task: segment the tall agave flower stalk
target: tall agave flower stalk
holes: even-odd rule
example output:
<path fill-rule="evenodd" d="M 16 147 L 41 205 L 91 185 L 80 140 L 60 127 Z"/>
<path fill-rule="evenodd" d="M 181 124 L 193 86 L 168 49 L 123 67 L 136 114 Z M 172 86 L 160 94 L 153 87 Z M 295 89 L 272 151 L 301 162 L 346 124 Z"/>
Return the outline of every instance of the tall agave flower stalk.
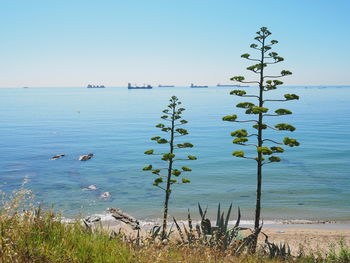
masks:
<path fill-rule="evenodd" d="M 278 74 L 274 75 L 266 74 L 266 67 L 281 62 L 285 60 L 275 52 L 271 51 L 272 47 L 279 42 L 276 40 L 267 41 L 271 33 L 266 27 L 262 27 L 257 33 L 255 38 L 256 42 L 250 45 L 251 48 L 257 51 L 258 55 L 256 58 L 251 58 L 250 54 L 246 53 L 241 55 L 241 57 L 255 63 L 247 68 L 247 70 L 257 75 L 257 79 L 250 81 L 246 81 L 244 76 L 236 76 L 230 79 L 243 84 L 249 83 L 258 86 L 258 91 L 257 95 L 247 94 L 246 90 L 232 90 L 230 94 L 245 98 L 255 99 L 255 102 L 241 102 L 235 106 L 244 110 L 247 115 L 253 116 L 253 118 L 246 120 L 240 120 L 236 114 L 224 116 L 222 120 L 237 123 L 252 123 L 253 132 L 250 132 L 246 129 L 240 129 L 230 133 L 234 137 L 233 143 L 242 146 L 253 146 L 256 150 L 257 156 L 247 156 L 244 151 L 240 150 L 232 153 L 235 157 L 253 160 L 257 163 L 257 181 L 256 196 L 255 219 L 254 227 L 256 232 L 256 240 L 260 230 L 262 179 L 262 174 L 263 166 L 271 163 L 280 162 L 281 158 L 277 154 L 283 153 L 284 149 L 281 145 L 291 146 L 289 147 L 299 146 L 299 142 L 295 139 L 287 137 L 280 141 L 265 137 L 263 132 L 267 129 L 271 129 L 277 131 L 284 131 L 293 132 L 296 128 L 290 124 L 280 123 L 273 126 L 266 123 L 266 117 L 275 117 L 293 114 L 290 110 L 282 108 L 276 109 L 272 114 L 266 104 L 270 102 L 282 102 L 294 100 L 298 100 L 299 96 L 292 94 L 285 94 L 283 99 L 265 99 L 265 93 L 276 89 L 278 86 L 284 83 L 277 79 L 283 77 L 293 74 L 287 70 L 283 70 Z"/>
<path fill-rule="evenodd" d="M 189 167 L 176 165 L 180 161 L 189 161 L 198 159 L 194 156 L 188 154 L 186 158 L 176 156 L 175 151 L 187 148 L 192 148 L 194 145 L 188 142 L 177 143 L 178 139 L 189 134 L 187 130 L 181 127 L 188 122 L 182 118 L 182 114 L 185 108 L 181 107 L 181 103 L 176 96 L 171 96 L 170 103 L 165 110 L 163 110 L 164 115 L 161 117 L 166 124 L 160 123 L 155 126 L 167 135 L 163 137 L 157 136 L 150 139 L 160 144 L 166 145 L 167 151 L 162 153 L 157 153 L 152 149 L 145 152 L 148 155 L 160 155 L 161 160 L 165 162 L 165 166 L 160 168 L 154 168 L 151 164 L 143 168 L 144 171 L 149 171 L 157 177 L 154 180 L 153 185 L 157 187 L 165 192 L 164 206 L 162 230 L 161 238 L 166 240 L 167 234 L 167 225 L 169 201 L 171 194 L 171 189 L 174 184 L 183 184 L 190 183 L 190 180 L 182 176 L 185 173 L 193 171 Z"/>

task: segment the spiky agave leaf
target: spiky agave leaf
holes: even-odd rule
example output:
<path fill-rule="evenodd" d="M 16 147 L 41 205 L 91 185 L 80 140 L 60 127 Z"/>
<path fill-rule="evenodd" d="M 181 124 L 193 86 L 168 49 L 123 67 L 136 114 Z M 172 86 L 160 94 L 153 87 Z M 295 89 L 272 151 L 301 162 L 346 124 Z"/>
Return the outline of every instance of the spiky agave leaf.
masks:
<path fill-rule="evenodd" d="M 198 203 L 199 212 L 202 220 L 204 219 L 207 212 L 208 206 L 206 208 L 204 212 L 203 211 L 200 205 L 200 203 Z"/>
<path fill-rule="evenodd" d="M 232 202 L 227 213 L 225 222 L 224 226 L 224 230 L 226 233 L 227 229 L 229 220 L 232 207 Z"/>
<path fill-rule="evenodd" d="M 184 236 L 182 231 L 180 227 L 175 218 L 174 216 L 173 219 L 173 220 L 178 231 L 181 239 L 184 244 L 185 241 Z"/>
<path fill-rule="evenodd" d="M 217 227 L 220 220 L 221 211 L 220 210 L 221 206 L 220 208 L 220 203 L 218 204 L 217 215 L 216 221 L 216 225 Z"/>
<path fill-rule="evenodd" d="M 241 215 L 240 209 L 238 206 L 238 215 L 236 223 L 234 227 L 235 228 L 237 228 L 238 227 L 240 223 Z"/>
<path fill-rule="evenodd" d="M 152 240 L 155 240 L 158 236 L 160 232 L 161 228 L 161 226 L 154 226 L 151 230 L 150 232 Z"/>

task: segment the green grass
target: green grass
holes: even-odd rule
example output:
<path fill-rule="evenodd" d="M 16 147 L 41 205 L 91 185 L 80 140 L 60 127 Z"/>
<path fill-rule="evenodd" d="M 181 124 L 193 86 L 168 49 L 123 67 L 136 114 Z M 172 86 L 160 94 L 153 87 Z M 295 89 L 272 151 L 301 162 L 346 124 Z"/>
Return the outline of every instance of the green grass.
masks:
<path fill-rule="evenodd" d="M 72 224 L 64 223 L 50 211 L 43 212 L 39 209 L 34 207 L 28 200 L 32 200 L 30 192 L 22 188 L 8 198 L 3 198 L 0 208 L 0 263 L 26 262 L 45 263 L 55 262 L 59 263 L 72 262 L 88 263 L 93 262 L 105 263 L 114 262 L 146 263 L 161 262 L 210 262 L 235 262 L 240 263 L 271 262 L 332 263 L 345 263 L 350 262 L 350 250 L 341 241 L 340 250 L 336 251 L 334 248 L 330 248 L 326 256 L 316 253 L 288 259 L 284 261 L 278 258 L 270 258 L 268 254 L 261 250 L 253 255 L 244 254 L 236 258 L 229 249 L 223 251 L 202 245 L 189 245 L 165 244 L 152 242 L 142 246 L 138 246 L 131 242 L 123 241 L 118 236 L 113 238 L 106 231 L 89 229 L 77 222 Z M 26 207 L 26 212 L 20 214 L 24 207 Z"/>
<path fill-rule="evenodd" d="M 205 247 L 190 247 L 174 245 L 151 244 L 141 247 L 124 242 L 117 238 L 110 238 L 107 232 L 99 231 L 91 231 L 78 223 L 72 224 L 64 224 L 54 218 L 53 213 L 46 213 L 40 216 L 28 213 L 24 215 L 0 216 L 0 262 L 55 262 L 59 263 L 66 262 L 99 262 L 103 263 L 116 262 L 256 262 L 257 256 L 253 256 L 237 258 L 233 257 L 228 253 L 224 253 Z M 278 262 L 262 258 L 258 262 Z"/>
<path fill-rule="evenodd" d="M 219 251 L 209 247 L 201 246 L 194 246 L 190 247 L 181 245 L 169 244 L 171 245 L 151 244 L 140 247 L 124 241 L 118 238 L 110 238 L 108 233 L 101 231 L 91 231 L 78 223 L 70 224 L 66 224 L 62 223 L 54 217 L 52 213 L 46 213 L 40 216 L 27 213 L 20 216 L 17 214 L 11 216 L 7 215 L 1 215 L 0 220 L 0 262 L 72 262 L 99 262 L 103 263 L 116 262 L 236 262 L 283 262 L 279 258 L 270 259 L 268 255 L 260 253 L 253 255 L 244 255 L 237 257 L 231 255 L 229 250 L 225 251 Z M 285 262 L 314 262 L 341 263 L 350 262 L 350 250 L 343 246 L 337 254 L 334 249 L 330 249 L 328 255 L 323 258 L 318 255 L 309 255 L 290 259 Z"/>
<path fill-rule="evenodd" d="M 86 229 L 77 223 L 70 225 L 64 224 L 56 220 L 49 212 L 40 217 L 34 217 L 30 215 L 19 216 L 17 215 L 10 217 L 0 219 L 0 262 L 107 262 L 132 262 L 133 254 L 131 250 L 126 246 L 122 245 L 120 241 L 116 240 L 111 241 L 108 235 L 102 232 L 92 232 Z"/>

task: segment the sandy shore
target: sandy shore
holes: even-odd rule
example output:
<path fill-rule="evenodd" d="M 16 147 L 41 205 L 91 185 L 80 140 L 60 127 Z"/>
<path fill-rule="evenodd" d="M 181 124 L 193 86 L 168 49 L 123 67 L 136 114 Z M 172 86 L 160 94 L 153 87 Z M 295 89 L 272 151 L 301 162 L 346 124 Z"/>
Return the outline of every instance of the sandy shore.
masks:
<path fill-rule="evenodd" d="M 287 243 L 291 247 L 293 254 L 297 254 L 302 249 L 306 252 L 329 251 L 330 248 L 334 247 L 338 250 L 340 240 L 343 240 L 346 245 L 350 247 L 350 222 L 313 223 L 310 221 L 301 221 L 298 223 L 292 223 L 288 221 L 282 223 L 266 224 L 262 231 L 268 235 L 270 242 L 278 243 Z M 133 230 L 130 226 L 122 222 L 116 220 L 111 216 L 105 216 L 97 225 L 102 226 L 110 231 L 122 232 L 131 237 L 136 237 L 137 231 Z M 142 229 L 140 234 L 145 237 L 148 231 L 154 226 L 155 222 L 139 222 Z M 263 243 L 265 237 L 261 234 L 260 243 Z M 199 222 L 193 222 L 194 225 Z M 251 227 L 250 225 L 245 225 L 241 225 Z"/>
<path fill-rule="evenodd" d="M 306 252 L 327 251 L 333 246 L 338 250 L 340 240 L 343 240 L 346 245 L 350 247 L 350 232 L 349 225 L 343 226 L 345 228 L 341 229 L 342 225 L 340 224 L 328 225 L 301 225 L 287 226 L 283 225 L 275 226 L 269 228 L 267 227 L 263 229 L 263 232 L 267 234 L 270 242 L 281 243 L 288 243 L 292 250 L 294 254 L 298 253 L 299 249 L 302 248 Z"/>

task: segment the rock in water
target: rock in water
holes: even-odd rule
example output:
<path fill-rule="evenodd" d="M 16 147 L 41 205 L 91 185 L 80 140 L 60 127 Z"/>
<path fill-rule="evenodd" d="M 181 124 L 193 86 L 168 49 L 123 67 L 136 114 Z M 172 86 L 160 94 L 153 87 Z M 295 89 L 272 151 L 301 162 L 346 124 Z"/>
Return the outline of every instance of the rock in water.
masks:
<path fill-rule="evenodd" d="M 97 186 L 93 185 L 91 185 L 87 187 L 87 189 L 92 190 L 97 190 Z"/>
<path fill-rule="evenodd" d="M 94 154 L 90 153 L 86 155 L 84 155 L 79 157 L 79 161 L 86 161 L 92 158 Z"/>
<path fill-rule="evenodd" d="M 92 190 L 93 191 L 98 189 L 98 187 L 94 185 L 91 185 L 87 187 L 82 189 L 83 190 Z"/>
<path fill-rule="evenodd" d="M 100 198 L 104 200 L 108 200 L 112 197 L 111 196 L 110 192 L 105 192 L 101 194 L 100 197 Z"/>
<path fill-rule="evenodd" d="M 59 154 L 57 155 L 56 155 L 49 159 L 50 160 L 55 160 L 65 156 L 65 154 Z"/>

